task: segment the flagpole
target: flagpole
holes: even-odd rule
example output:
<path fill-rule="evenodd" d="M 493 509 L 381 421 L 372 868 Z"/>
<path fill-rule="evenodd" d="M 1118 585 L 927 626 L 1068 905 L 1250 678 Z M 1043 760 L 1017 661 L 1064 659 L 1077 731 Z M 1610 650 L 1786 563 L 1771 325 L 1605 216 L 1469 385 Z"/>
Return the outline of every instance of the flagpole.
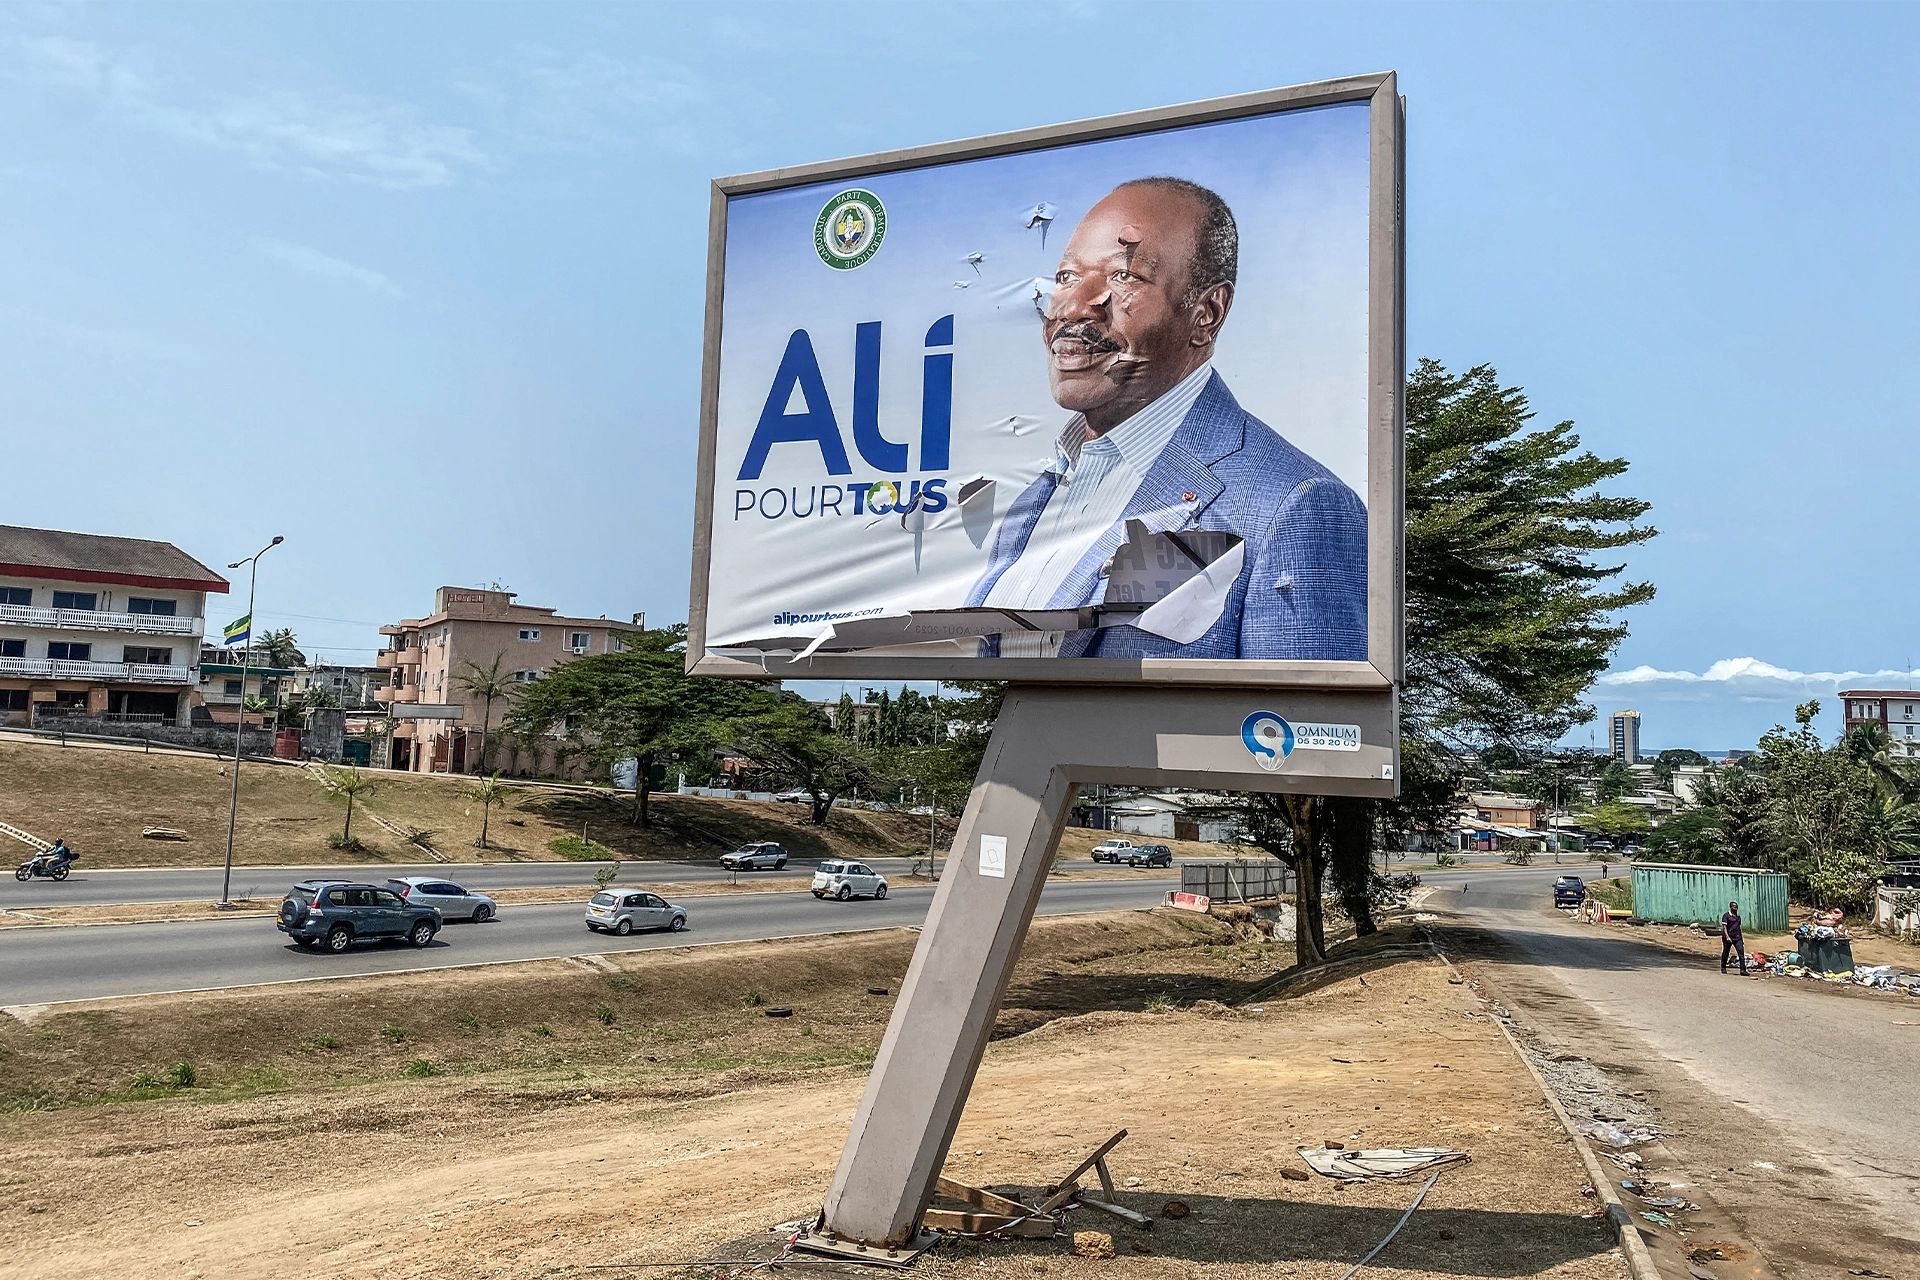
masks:
<path fill-rule="evenodd" d="M 230 806 L 229 827 L 227 835 L 222 897 L 217 907 L 222 910 L 231 909 L 230 886 L 237 812 L 238 788 L 245 724 L 247 679 L 249 674 L 258 558 L 285 539 L 276 534 L 269 545 L 245 560 L 229 564 L 230 569 L 250 564 L 249 602 L 246 617 L 246 646 L 243 650 L 243 667 L 240 685 L 240 702 L 236 724 L 236 740 Z"/>

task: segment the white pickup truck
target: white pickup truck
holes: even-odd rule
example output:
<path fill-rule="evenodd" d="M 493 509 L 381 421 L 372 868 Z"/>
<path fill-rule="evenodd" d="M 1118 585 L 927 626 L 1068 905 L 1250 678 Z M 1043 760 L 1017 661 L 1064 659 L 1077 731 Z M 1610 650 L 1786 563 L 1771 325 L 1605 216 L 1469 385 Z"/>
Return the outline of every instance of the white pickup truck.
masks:
<path fill-rule="evenodd" d="M 1108 839 L 1095 846 L 1091 852 L 1091 859 L 1096 862 L 1107 862 L 1117 864 L 1125 859 L 1135 847 L 1130 840 L 1116 839 Z"/>

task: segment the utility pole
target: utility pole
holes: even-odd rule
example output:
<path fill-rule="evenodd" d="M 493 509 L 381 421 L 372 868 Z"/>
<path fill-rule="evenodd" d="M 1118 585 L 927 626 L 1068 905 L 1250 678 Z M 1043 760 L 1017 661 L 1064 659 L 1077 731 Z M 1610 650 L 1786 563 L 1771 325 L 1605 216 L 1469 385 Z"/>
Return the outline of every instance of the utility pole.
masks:
<path fill-rule="evenodd" d="M 257 561 L 263 554 L 284 542 L 284 537 L 276 534 L 270 543 L 252 556 L 229 565 L 230 570 L 250 564 L 249 600 L 246 617 L 247 628 L 246 647 L 243 651 L 243 668 L 240 686 L 240 701 L 236 724 L 236 738 L 230 806 L 229 828 L 227 834 L 222 897 L 218 907 L 223 910 L 231 909 L 230 888 L 237 810 L 238 790 L 246 712 L 246 690 L 254 626 L 255 590 L 257 583 Z"/>

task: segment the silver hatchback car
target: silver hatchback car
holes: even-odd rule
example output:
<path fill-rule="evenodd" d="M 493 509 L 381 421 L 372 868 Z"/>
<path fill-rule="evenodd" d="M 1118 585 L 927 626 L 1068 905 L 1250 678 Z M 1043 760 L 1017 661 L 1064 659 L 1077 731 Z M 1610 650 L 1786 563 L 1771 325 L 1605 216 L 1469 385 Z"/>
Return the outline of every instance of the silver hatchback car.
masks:
<path fill-rule="evenodd" d="M 608 889 L 597 893 L 591 898 L 585 913 L 585 925 L 592 932 L 609 932 L 625 937 L 636 930 L 663 929 L 678 932 L 687 928 L 687 913 L 684 907 L 669 903 L 651 892 L 627 889 Z"/>

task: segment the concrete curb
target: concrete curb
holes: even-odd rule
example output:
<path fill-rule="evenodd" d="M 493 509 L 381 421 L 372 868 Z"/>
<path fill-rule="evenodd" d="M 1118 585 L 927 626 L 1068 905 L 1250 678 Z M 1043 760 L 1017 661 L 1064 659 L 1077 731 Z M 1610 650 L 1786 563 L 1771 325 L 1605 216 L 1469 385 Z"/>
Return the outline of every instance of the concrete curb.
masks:
<path fill-rule="evenodd" d="M 1625 1256 L 1634 1280 L 1664 1280 L 1661 1275 L 1625 1204 L 1620 1198 L 1613 1179 L 1601 1164 L 1584 1134 L 1580 1132 L 1509 1029 L 1495 1016 L 1494 1022 L 1524 1068 L 1540 1090 L 1543 1097 L 1568 1136 L 1597 1194 L 1606 1207 L 1606 1217 L 1615 1227 L 1617 1240 Z M 1452 972 L 1466 981 L 1432 936 L 1431 931 L 1422 929 L 1433 952 Z"/>

